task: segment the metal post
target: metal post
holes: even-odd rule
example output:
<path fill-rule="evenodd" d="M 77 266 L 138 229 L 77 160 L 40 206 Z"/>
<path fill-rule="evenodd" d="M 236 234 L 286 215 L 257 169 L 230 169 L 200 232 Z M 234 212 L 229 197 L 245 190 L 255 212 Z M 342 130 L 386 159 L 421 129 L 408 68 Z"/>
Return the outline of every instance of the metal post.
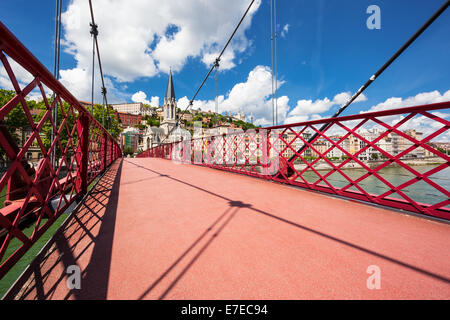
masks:
<path fill-rule="evenodd" d="M 76 155 L 77 163 L 76 189 L 77 193 L 85 194 L 87 193 L 88 173 L 88 167 L 89 145 L 89 118 L 85 115 L 80 115 L 77 122 L 77 130 L 79 138 L 78 143 Z"/>
<path fill-rule="evenodd" d="M 112 139 L 108 139 L 110 146 L 110 159 L 109 163 L 111 164 L 113 161 L 113 141 Z"/>
<path fill-rule="evenodd" d="M 91 114 L 94 115 L 94 87 L 95 69 L 95 37 L 93 37 L 93 46 L 92 65 L 92 76 L 91 83 L 92 87 L 91 92 Z"/>
<path fill-rule="evenodd" d="M 102 136 L 101 154 L 102 167 L 102 171 L 104 171 L 107 167 L 107 134 L 104 132 Z"/>

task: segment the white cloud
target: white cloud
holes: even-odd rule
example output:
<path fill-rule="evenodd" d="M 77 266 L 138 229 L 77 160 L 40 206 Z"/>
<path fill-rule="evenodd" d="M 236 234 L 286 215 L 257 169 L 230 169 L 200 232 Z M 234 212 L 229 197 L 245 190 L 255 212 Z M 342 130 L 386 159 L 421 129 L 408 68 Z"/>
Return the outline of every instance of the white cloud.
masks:
<path fill-rule="evenodd" d="M 299 100 L 296 107 L 289 113 L 285 123 L 292 123 L 303 122 L 322 118 L 320 114 L 331 109 L 335 105 L 341 105 L 347 102 L 350 97 L 350 93 L 345 92 L 336 95 L 332 100 L 328 98 L 319 99 L 314 101 L 310 100 Z M 423 92 L 405 99 L 397 97 L 391 97 L 380 103 L 369 108 L 368 110 L 362 111 L 360 113 L 372 112 L 436 103 L 450 101 L 450 89 L 442 94 L 437 90 L 429 92 Z M 422 115 L 417 115 L 400 126 L 399 130 L 414 129 L 423 133 L 424 138 L 444 126 L 439 122 Z M 392 126 L 404 119 L 404 115 L 382 116 L 379 119 Z M 385 130 L 385 128 L 370 120 L 361 130 L 368 130 L 376 127 L 381 130 Z M 450 131 L 448 130 L 435 138 L 433 141 L 450 141 Z M 434 115 L 446 119 L 450 118 L 450 113 L 441 111 L 431 113 Z M 342 134 L 343 130 L 336 125 L 328 131 L 328 134 Z M 347 127 L 351 128 L 360 123 L 360 120 L 351 120 L 344 123 Z M 355 102 L 364 101 L 368 99 L 362 94 Z"/>
<path fill-rule="evenodd" d="M 284 25 L 284 26 L 281 32 L 281 36 L 284 38 L 287 34 L 289 30 L 290 26 L 291 25 L 288 24 Z"/>
<path fill-rule="evenodd" d="M 334 96 L 334 98 L 330 99 L 327 97 L 313 101 L 314 100 L 298 100 L 296 107 L 289 112 L 285 123 L 293 123 L 307 121 L 311 119 L 315 119 L 320 118 L 319 114 L 329 111 L 333 106 L 346 104 L 345 103 L 351 98 L 351 94 L 348 92 L 343 92 Z M 362 93 L 354 102 L 359 102 L 367 100 L 367 97 Z"/>
<path fill-rule="evenodd" d="M 436 103 L 450 101 L 450 89 L 441 95 L 439 91 L 435 90 L 430 92 L 424 92 L 404 99 L 397 97 L 392 97 L 387 99 L 383 102 L 376 105 L 360 113 L 373 112 L 408 107 L 431 104 Z M 442 124 L 428 117 L 420 115 L 417 115 L 399 127 L 400 130 L 413 129 L 422 132 L 424 137 L 425 137 L 443 127 Z M 394 116 L 387 116 L 379 118 L 384 122 L 393 125 L 404 119 L 404 115 L 396 115 Z M 443 141 L 447 142 L 450 141 L 450 131 L 448 130 L 433 139 L 433 141 Z M 445 119 L 450 119 L 450 113 L 442 112 L 432 112 L 433 115 Z"/>
<path fill-rule="evenodd" d="M 139 91 L 132 95 L 131 100 L 134 102 L 140 102 L 146 104 L 150 104 L 150 101 L 146 99 L 147 97 L 147 96 L 143 91 Z"/>
<path fill-rule="evenodd" d="M 183 97 L 179 99 L 178 99 L 177 103 L 177 107 L 184 111 L 189 104 L 189 100 L 186 96 L 184 97 Z"/>
<path fill-rule="evenodd" d="M 30 83 L 34 80 L 34 77 L 19 64 L 15 61 L 9 57 L 6 57 L 12 70 L 15 78 L 20 88 L 23 89 Z M 0 61 L 0 88 L 8 90 L 14 90 L 13 85 L 5 68 Z M 39 87 L 36 86 L 26 97 L 27 100 L 42 101 L 43 97 Z M 44 84 L 42 84 L 45 93 L 47 97 L 51 97 L 52 91 Z"/>
<path fill-rule="evenodd" d="M 92 88 L 90 71 L 86 69 L 78 68 L 72 68 L 74 69 L 60 70 L 61 83 L 77 98 L 83 100 L 90 100 L 91 86 Z M 101 83 L 97 81 L 100 80 L 97 75 L 95 80 L 94 78 L 94 89 L 95 87 L 95 83 Z M 97 97 L 96 101 L 98 102 L 99 94 L 97 91 Z"/>
<path fill-rule="evenodd" d="M 414 96 L 404 99 L 397 97 L 392 97 L 388 99 L 383 102 L 371 107 L 369 110 L 361 112 L 373 112 L 392 109 L 414 106 L 436 103 L 447 101 L 450 101 L 450 89 L 441 95 L 439 91 L 435 90 L 436 91 L 426 92 L 420 93 Z"/>
<path fill-rule="evenodd" d="M 352 96 L 350 92 L 343 92 L 341 93 L 336 95 L 333 100 L 336 104 L 340 105 L 344 105 L 346 103 L 350 100 Z M 361 94 L 355 99 L 354 103 L 365 101 L 367 100 L 367 97 L 363 94 Z"/>
<path fill-rule="evenodd" d="M 157 107 L 159 106 L 159 97 L 157 96 L 153 96 L 150 98 L 150 102 L 147 98 L 147 95 L 142 91 L 138 91 L 132 95 L 131 100 L 134 102 L 139 102 L 150 105 L 150 106 Z"/>
<path fill-rule="evenodd" d="M 150 105 L 154 107 L 158 107 L 160 106 L 159 101 L 160 100 L 159 97 L 155 96 L 152 96 L 150 101 Z"/>
<path fill-rule="evenodd" d="M 309 117 L 308 115 L 297 115 L 295 116 L 289 116 L 286 118 L 284 123 L 287 124 L 297 123 L 301 122 L 305 122 L 311 119 Z"/>
<path fill-rule="evenodd" d="M 130 82 L 142 77 L 153 77 L 161 72 L 168 73 L 170 66 L 174 72 L 181 70 L 189 58 L 198 58 L 208 65 L 212 63 L 216 55 L 225 43 L 249 4 L 239 0 L 220 0 L 214 1 L 192 0 L 179 1 L 175 0 L 144 0 L 97 0 L 93 3 L 96 22 L 99 26 L 99 44 L 104 74 L 120 82 Z M 80 0 L 72 0 L 62 17 L 64 30 L 63 45 L 65 52 L 73 55 L 76 61 L 75 69 L 61 71 L 62 79 L 78 99 L 88 99 L 90 95 L 88 88 L 90 81 L 92 53 L 92 40 L 89 32 L 90 14 L 88 1 Z M 222 59 L 221 69 L 230 69 L 236 65 L 237 54 L 245 51 L 252 44 L 244 34 L 251 24 L 252 17 L 261 4 L 261 0 L 256 0 Z M 83 81 L 69 79 L 73 76 Z"/>
<path fill-rule="evenodd" d="M 203 111 L 215 111 L 215 100 L 195 100 L 193 103 L 192 109 L 199 109 Z M 177 102 L 177 107 L 184 111 L 187 107 L 189 105 L 189 101 L 190 101 L 187 96 L 180 98 Z M 222 95 L 218 96 L 218 103 L 220 104 L 224 101 L 224 97 L 225 96 Z M 229 110 L 224 110 L 227 111 Z"/>
<path fill-rule="evenodd" d="M 248 121 L 251 114 L 254 118 L 255 125 L 267 125 L 272 124 L 272 105 L 271 94 L 272 90 L 271 73 L 270 68 L 266 66 L 256 66 L 249 74 L 246 82 L 237 83 L 229 92 L 226 96 L 220 95 L 218 98 L 219 113 L 228 112 L 235 114 L 240 110 L 246 114 Z M 281 124 L 285 120 L 286 114 L 289 109 L 289 98 L 286 96 L 282 96 L 277 99 L 278 105 L 278 119 Z M 210 110 L 215 111 L 215 100 L 195 100 L 193 106 L 194 109 L 200 109 L 206 111 Z M 189 100 L 186 96 L 178 100 L 178 107 L 183 110 L 189 105 Z M 285 83 L 283 81 L 278 81 L 278 88 Z"/>
<path fill-rule="evenodd" d="M 77 67 L 72 69 L 60 70 L 60 82 L 79 100 L 91 101 L 92 89 L 92 76 L 91 69 L 87 68 L 79 68 Z M 118 103 L 126 101 L 130 96 L 114 85 L 113 81 L 110 78 L 106 77 L 104 79 L 107 92 L 108 103 Z M 101 103 L 103 100 L 101 90 L 101 80 L 99 72 L 94 73 L 94 103 Z"/>
<path fill-rule="evenodd" d="M 19 64 L 12 59 L 8 57 L 7 59 L 15 77 L 19 85 L 22 89 L 32 81 L 33 81 L 34 77 Z M 12 83 L 6 70 L 2 63 L 0 61 L 0 88 L 10 90 L 14 90 Z"/>
<path fill-rule="evenodd" d="M 227 70 L 231 69 L 237 65 L 234 62 L 235 55 L 234 51 L 225 51 L 221 58 L 219 69 L 220 67 L 220 70 Z M 203 56 L 202 61 L 205 65 L 209 65 L 208 66 L 213 64 L 220 53 L 219 51 L 211 51 L 213 52 L 205 53 Z"/>
<path fill-rule="evenodd" d="M 271 98 L 272 86 L 272 81 L 270 68 L 265 66 L 256 66 L 249 74 L 246 82 L 236 84 L 231 90 L 224 101 L 219 104 L 219 111 L 221 112 L 226 110 L 228 111 L 237 112 L 239 109 L 243 111 L 248 115 L 252 114 L 255 120 L 255 124 L 262 125 L 266 125 L 272 123 L 272 102 Z M 285 120 L 286 113 L 289 108 L 288 103 L 290 99 L 286 96 L 282 96 L 277 99 L 278 105 L 278 119 L 281 124 Z M 278 81 L 278 88 L 284 84 L 284 81 Z"/>
<path fill-rule="evenodd" d="M 13 87 L 8 77 L 5 77 L 5 76 L 1 74 L 1 69 L 0 71 L 0 88 L 6 89 L 8 90 L 12 90 L 13 88 Z"/>

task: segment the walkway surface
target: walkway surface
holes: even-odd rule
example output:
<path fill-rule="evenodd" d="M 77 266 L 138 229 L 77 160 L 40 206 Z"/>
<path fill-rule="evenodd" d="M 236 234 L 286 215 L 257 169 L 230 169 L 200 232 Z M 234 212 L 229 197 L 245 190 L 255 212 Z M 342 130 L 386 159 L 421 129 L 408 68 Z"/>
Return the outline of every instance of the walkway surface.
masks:
<path fill-rule="evenodd" d="M 163 159 L 125 159 L 116 161 L 45 255 L 36 265 L 17 298 L 32 299 L 301 299 L 450 299 L 450 225 L 414 216 L 344 200 L 250 177 L 192 165 L 178 165 Z M 66 267 L 75 264 L 80 267 L 82 274 L 81 289 L 68 291 Z M 367 286 L 369 266 L 377 266 L 380 271 L 380 289 L 369 290 Z"/>

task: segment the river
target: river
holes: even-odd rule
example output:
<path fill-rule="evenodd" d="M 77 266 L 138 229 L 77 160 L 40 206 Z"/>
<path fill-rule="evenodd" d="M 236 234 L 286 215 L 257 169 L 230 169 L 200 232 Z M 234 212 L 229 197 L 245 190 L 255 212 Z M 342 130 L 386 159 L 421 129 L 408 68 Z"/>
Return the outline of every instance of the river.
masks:
<path fill-rule="evenodd" d="M 403 189 L 402 192 L 416 202 L 431 204 L 435 204 L 448 199 L 445 195 L 428 183 L 424 181 L 419 181 Z M 398 166 L 388 166 L 378 171 L 378 174 L 396 187 L 406 182 L 415 177 L 412 173 Z M 371 175 L 357 184 L 368 193 L 380 195 L 391 189 L 376 177 Z M 446 190 L 450 190 L 450 167 L 448 167 L 430 176 L 429 179 Z M 325 179 L 335 187 L 342 188 L 350 183 L 339 172 L 335 172 Z M 350 168 L 341 170 L 351 179 L 355 180 L 368 172 L 360 168 Z M 420 173 L 424 173 L 436 167 L 438 165 L 418 165 L 410 167 Z M 314 182 L 319 178 L 313 171 L 309 170 L 302 175 L 304 179 L 310 182 Z M 389 197 L 405 199 L 396 193 L 389 195 Z M 325 175 L 328 171 L 320 170 L 318 174 Z M 355 186 L 348 189 L 350 190 L 359 191 Z M 320 184 L 325 185 L 322 181 Z M 300 178 L 296 180 L 302 181 Z M 447 208 L 450 208 L 448 204 Z"/>

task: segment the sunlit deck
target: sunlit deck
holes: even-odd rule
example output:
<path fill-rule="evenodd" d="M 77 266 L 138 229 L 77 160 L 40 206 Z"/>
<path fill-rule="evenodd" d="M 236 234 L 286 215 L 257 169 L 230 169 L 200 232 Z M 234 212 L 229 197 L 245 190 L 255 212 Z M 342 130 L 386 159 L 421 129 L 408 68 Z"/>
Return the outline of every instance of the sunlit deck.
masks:
<path fill-rule="evenodd" d="M 320 194 L 237 174 L 191 165 L 178 165 L 166 159 L 118 159 L 101 180 L 64 230 L 32 270 L 16 298 L 44 299 L 450 299 L 450 256 L 447 244 L 450 240 L 450 226 L 446 223 Z M 81 289 L 69 291 L 66 284 L 66 267 L 77 264 L 82 272 Z M 373 264 L 381 269 L 381 288 L 370 290 L 367 286 L 367 268 Z"/>

